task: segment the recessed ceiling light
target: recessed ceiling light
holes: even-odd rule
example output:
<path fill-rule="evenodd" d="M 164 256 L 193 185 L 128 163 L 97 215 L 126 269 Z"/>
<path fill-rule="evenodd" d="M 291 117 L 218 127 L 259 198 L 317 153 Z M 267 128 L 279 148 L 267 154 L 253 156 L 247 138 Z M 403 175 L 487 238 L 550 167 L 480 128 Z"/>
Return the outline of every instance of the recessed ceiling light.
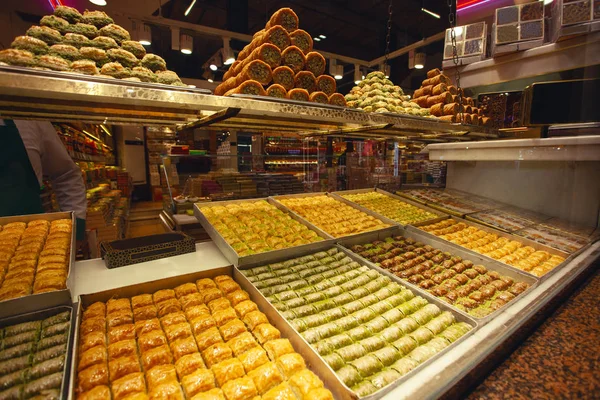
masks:
<path fill-rule="evenodd" d="M 322 40 L 318 37 L 315 37 L 313 40 L 318 42 L 318 41 Z"/>
<path fill-rule="evenodd" d="M 326 39 L 326 36 L 322 34 L 318 36 L 322 39 Z"/>
<path fill-rule="evenodd" d="M 218 67 L 214 64 L 210 64 L 209 68 L 213 71 L 217 71 Z"/>
<path fill-rule="evenodd" d="M 210 78 L 207 80 L 209 83 L 213 83 L 214 81 L 214 80 Z"/>
<path fill-rule="evenodd" d="M 106 6 L 107 4 L 106 0 L 90 0 L 91 3 L 95 5 L 102 6 Z"/>

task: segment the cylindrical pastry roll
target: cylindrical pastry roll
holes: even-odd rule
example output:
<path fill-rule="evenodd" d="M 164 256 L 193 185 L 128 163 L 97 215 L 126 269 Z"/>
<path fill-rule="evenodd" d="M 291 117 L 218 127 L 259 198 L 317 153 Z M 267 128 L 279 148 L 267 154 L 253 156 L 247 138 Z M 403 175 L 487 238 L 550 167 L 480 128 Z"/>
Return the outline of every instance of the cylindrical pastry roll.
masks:
<path fill-rule="evenodd" d="M 436 103 L 438 104 L 433 104 L 430 108 L 430 113 L 435 116 L 439 116 L 438 117 L 443 115 L 443 108 L 444 104 L 442 103 Z"/>
<path fill-rule="evenodd" d="M 281 85 L 284 89 L 288 91 L 294 88 L 294 75 L 295 77 L 294 71 L 290 68 L 286 66 L 281 66 L 274 69 L 272 74 L 273 76 L 273 82 L 276 84 Z"/>
<path fill-rule="evenodd" d="M 312 51 L 313 47 L 313 41 L 311 36 L 305 31 L 301 29 L 298 29 L 293 32 L 289 34 L 291 39 L 292 45 L 299 47 L 305 54 L 307 54 Z"/>
<path fill-rule="evenodd" d="M 474 106 L 474 100 L 470 97 L 466 97 L 466 103 L 471 106 Z"/>
<path fill-rule="evenodd" d="M 279 26 L 273 26 L 262 34 L 257 42 L 256 47 L 265 43 L 269 43 L 275 45 L 282 51 L 289 47 L 291 43 L 291 39 L 289 34 L 283 27 Z M 249 54 L 250 54 L 253 49 L 252 47 Z"/>
<path fill-rule="evenodd" d="M 439 95 L 447 91 L 447 86 L 445 83 L 441 83 L 433 87 L 431 94 L 435 96 Z"/>
<path fill-rule="evenodd" d="M 215 88 L 214 93 L 216 95 L 223 95 L 228 91 L 234 88 L 236 84 L 236 76 L 232 76 L 232 77 L 224 81 Z"/>
<path fill-rule="evenodd" d="M 441 74 L 441 71 L 437 68 L 430 70 L 427 73 L 427 78 L 432 78 L 436 76 Z"/>
<path fill-rule="evenodd" d="M 272 71 L 270 66 L 266 62 L 259 60 L 253 60 L 248 63 L 244 68 L 240 74 L 236 78 L 236 86 L 240 86 L 245 81 L 253 80 L 265 85 L 269 84 L 272 79 Z"/>
<path fill-rule="evenodd" d="M 256 43 L 260 42 L 261 37 L 264 32 L 260 31 L 256 33 L 262 33 L 257 37 L 252 40 L 252 42 L 245 46 L 244 47 L 238 54 L 238 59 L 240 62 L 244 60 L 251 54 L 252 50 L 256 47 Z"/>
<path fill-rule="evenodd" d="M 440 120 L 447 122 L 452 122 L 452 123 L 456 122 L 456 115 L 447 115 L 439 117 Z"/>
<path fill-rule="evenodd" d="M 431 96 L 423 95 L 425 96 L 421 96 L 413 100 L 416 103 L 421 107 L 425 108 L 429 107 L 427 105 L 428 98 Z"/>
<path fill-rule="evenodd" d="M 328 100 L 329 104 L 344 107 L 347 105 L 345 99 L 343 95 L 339 93 L 335 93 L 331 95 L 330 95 Z"/>
<path fill-rule="evenodd" d="M 466 113 L 470 114 L 474 113 L 472 111 L 472 107 L 468 105 L 463 105 L 463 109 L 462 111 Z"/>
<path fill-rule="evenodd" d="M 479 116 L 476 114 L 472 114 L 470 115 L 471 119 L 471 124 L 475 125 L 479 125 Z M 464 114 L 467 115 L 469 114 Z"/>
<path fill-rule="evenodd" d="M 434 85 L 433 86 L 440 84 L 438 83 L 444 83 L 449 84 L 451 83 L 449 78 L 443 74 L 440 74 L 428 79 L 427 79 L 422 82 L 422 86 Z"/>
<path fill-rule="evenodd" d="M 481 118 L 480 125 L 486 127 L 491 126 L 491 119 L 488 117 L 479 117 Z"/>
<path fill-rule="evenodd" d="M 448 90 L 452 95 L 456 95 L 458 93 L 457 90 L 456 86 L 452 85 L 448 85 Z"/>
<path fill-rule="evenodd" d="M 295 88 L 290 90 L 289 90 L 287 94 L 287 98 L 292 100 L 309 101 L 309 92 L 304 89 L 299 88 Z M 323 93 L 321 92 L 314 92 L 317 93 Z"/>
<path fill-rule="evenodd" d="M 476 107 L 472 106 L 471 105 L 472 114 L 475 114 L 480 115 L 480 109 Z"/>
<path fill-rule="evenodd" d="M 236 88 L 226 93 L 226 95 L 237 94 L 248 94 L 255 95 L 266 96 L 266 92 L 262 85 L 258 82 L 253 80 L 249 80 L 244 82 Z"/>
<path fill-rule="evenodd" d="M 282 53 L 282 64 L 289 67 L 296 73 L 300 72 L 303 69 L 306 62 L 306 58 L 303 53 L 298 47 L 294 46 L 288 46 Z"/>
<path fill-rule="evenodd" d="M 306 89 L 310 93 L 316 90 L 317 84 L 315 76 L 312 72 L 308 71 L 300 71 L 295 75 L 294 80 L 294 86 L 297 88 L 301 88 Z"/>
<path fill-rule="evenodd" d="M 457 114 L 457 122 L 468 124 L 471 124 L 472 122 L 471 114 L 462 113 L 458 113 L 460 114 Z"/>
<path fill-rule="evenodd" d="M 239 59 L 239 55 L 237 60 L 233 62 L 230 67 L 224 74 L 222 80 L 223 82 L 235 75 L 234 72 L 238 66 L 241 62 Z"/>
<path fill-rule="evenodd" d="M 281 8 L 273 14 L 264 28 L 269 29 L 277 25 L 281 25 L 290 33 L 298 29 L 299 20 L 298 17 L 292 9 L 288 8 Z"/>
<path fill-rule="evenodd" d="M 282 85 L 276 84 L 272 84 L 266 91 L 267 96 L 281 98 L 286 98 L 287 92 L 287 91 Z"/>
<path fill-rule="evenodd" d="M 425 95 L 423 86 L 420 88 L 414 91 L 413 96 L 413 98 L 417 98 L 421 97 Z"/>
<path fill-rule="evenodd" d="M 328 75 L 320 75 L 317 79 L 317 90 L 321 91 L 325 93 L 329 96 L 330 96 L 335 93 L 336 89 L 336 82 L 334 78 Z"/>
<path fill-rule="evenodd" d="M 281 62 L 281 51 L 276 45 L 269 43 L 264 43 L 253 51 L 249 58 L 252 60 L 261 60 L 268 64 L 271 68 L 275 68 L 279 66 Z"/>
<path fill-rule="evenodd" d="M 450 104 L 445 104 L 443 107 L 443 115 L 454 115 L 459 112 L 459 107 L 458 103 L 448 103 Z"/>
<path fill-rule="evenodd" d="M 317 91 L 318 92 L 314 92 L 309 95 L 309 101 L 318 103 L 327 104 L 328 104 L 329 99 L 327 95 L 323 92 Z"/>
<path fill-rule="evenodd" d="M 326 61 L 324 57 L 318 52 L 313 51 L 306 54 L 306 62 L 305 64 L 306 70 L 312 72 L 315 76 L 319 76 L 323 74 L 325 70 L 326 65 Z"/>
<path fill-rule="evenodd" d="M 427 100 L 427 106 L 430 107 L 435 104 L 440 103 L 451 103 L 452 101 L 452 94 L 451 96 L 449 92 L 445 92 L 437 96 L 429 96 Z"/>

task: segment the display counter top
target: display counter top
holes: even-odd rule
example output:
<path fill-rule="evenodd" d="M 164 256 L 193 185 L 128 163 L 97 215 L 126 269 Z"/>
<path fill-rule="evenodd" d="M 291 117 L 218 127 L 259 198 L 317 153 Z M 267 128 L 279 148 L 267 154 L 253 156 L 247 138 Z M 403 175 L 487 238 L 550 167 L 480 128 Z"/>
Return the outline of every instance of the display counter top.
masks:
<path fill-rule="evenodd" d="M 600 256 L 600 241 L 592 245 L 550 277 L 542 282 L 530 292 L 480 328 L 470 337 L 430 365 L 418 372 L 400 386 L 388 393 L 384 398 L 388 400 L 406 398 L 438 398 L 480 364 L 505 341 L 583 272 L 596 259 Z M 230 265 L 213 242 L 195 244 L 197 252 L 138 264 L 111 270 L 106 268 L 102 259 L 96 259 L 75 263 L 72 293 L 75 301 L 80 294 L 96 292 L 188 273 Z"/>

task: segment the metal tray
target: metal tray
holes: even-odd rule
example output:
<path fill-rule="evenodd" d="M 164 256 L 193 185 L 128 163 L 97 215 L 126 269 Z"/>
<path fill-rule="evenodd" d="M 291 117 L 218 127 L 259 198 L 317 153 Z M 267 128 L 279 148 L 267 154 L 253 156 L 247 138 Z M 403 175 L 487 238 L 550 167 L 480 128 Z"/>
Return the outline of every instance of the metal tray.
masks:
<path fill-rule="evenodd" d="M 111 84 L 125 86 L 129 86 L 137 88 L 146 88 L 172 90 L 203 94 L 212 94 L 211 90 L 199 88 L 192 88 L 188 86 L 177 86 L 158 83 L 153 83 L 129 81 L 120 79 L 113 79 L 70 72 L 48 71 L 41 70 L 25 67 L 4 65 L 0 65 L 0 71 L 54 78 L 58 78 L 70 80 L 77 80 L 85 82 Z"/>
<path fill-rule="evenodd" d="M 406 191 L 398 190 L 395 194 L 400 197 L 404 199 L 407 199 L 414 202 L 415 203 L 426 206 L 428 204 L 423 200 L 412 196 Z"/>
<path fill-rule="evenodd" d="M 531 212 L 528 215 L 528 210 L 520 209 L 513 206 L 503 208 L 483 211 L 467 215 L 465 219 L 478 223 L 485 226 L 505 232 L 510 233 L 547 221 L 550 217 L 539 213 Z M 485 214 L 493 211 L 497 211 L 501 212 L 506 211 L 506 213 L 520 218 L 531 222 L 527 224 L 523 224 L 523 228 L 515 229 L 506 229 L 480 219 L 481 214 Z"/>
<path fill-rule="evenodd" d="M 38 304 L 37 310 L 24 313 L 17 309 L 12 309 L 13 312 L 19 312 L 19 314 L 7 317 L 0 320 L 0 327 L 3 327 L 26 322 L 41 320 L 65 311 L 71 311 L 69 334 L 68 335 L 65 362 L 63 370 L 63 377 L 60 391 L 61 395 L 61 399 L 67 398 L 71 375 L 71 369 L 74 341 L 74 329 L 76 317 L 75 309 L 72 304 L 70 298 L 61 305 L 40 309 L 40 305 L 45 308 L 47 304 L 41 303 Z"/>
<path fill-rule="evenodd" d="M 389 227 L 378 229 L 374 232 L 381 231 L 388 231 L 399 224 L 398 223 L 386 217 L 382 216 L 345 199 L 340 199 L 339 196 L 335 196 L 327 192 L 316 192 L 312 193 L 305 193 L 285 195 L 275 196 L 270 198 L 277 202 L 280 206 L 285 208 L 289 213 L 294 215 L 301 219 L 306 223 L 312 225 L 312 223 L 285 206 L 284 204 L 279 202 L 279 199 L 313 197 L 325 195 L 333 198 L 351 207 L 361 211 L 384 222 L 385 223 L 390 225 Z M 342 237 L 359 237 L 364 234 L 372 232 L 374 231 L 363 232 L 349 235 Z M 333 238 L 329 233 L 325 232 L 324 233 Z"/>
<path fill-rule="evenodd" d="M 29 222 L 35 220 L 43 220 L 52 221 L 60 219 L 70 219 L 72 222 L 72 230 L 70 251 L 70 255 L 66 285 L 66 289 L 43 293 L 33 294 L 3 301 L 0 301 L 0 318 L 11 316 L 11 310 L 16 309 L 21 313 L 26 313 L 35 311 L 39 309 L 39 305 L 42 304 L 47 307 L 52 307 L 70 303 L 71 299 L 70 287 L 73 285 L 72 278 L 72 270 L 74 265 L 76 253 L 74 246 L 76 242 L 76 219 L 73 212 L 59 212 L 55 213 L 36 214 L 4 217 L 0 217 L 0 226 L 12 222 Z"/>
<path fill-rule="evenodd" d="M 318 353 L 289 323 L 281 314 L 251 282 L 236 268 L 234 272 L 234 276 L 241 287 L 249 293 L 252 300 L 269 311 L 267 315 L 270 321 L 276 321 L 280 324 L 278 328 L 289 337 L 295 348 L 308 348 L 311 353 L 310 358 L 306 358 L 323 379 L 324 375 L 330 381 L 328 386 L 336 399 L 359 399 L 358 395 L 345 385 L 338 377 L 335 372 Z M 479 325 L 475 319 L 443 302 L 421 289 L 410 286 L 392 275 L 393 281 L 408 289 L 444 310 L 452 313 L 458 322 L 465 322 L 472 326 L 472 330 L 433 357 L 420 364 L 414 369 L 401 377 L 393 383 L 367 396 L 359 398 L 365 400 L 372 400 L 380 398 L 394 389 L 409 379 L 419 371 L 434 362 L 443 354 L 455 347 L 478 329 Z M 390 274 L 367 262 L 361 257 L 341 246 L 335 245 L 338 249 L 346 254 L 352 259 L 389 277 Z M 290 259 L 296 257 L 288 257 L 284 259 Z M 382 233 L 371 233 L 376 235 Z M 308 252 L 303 255 L 312 254 Z M 335 387 L 335 391 L 330 388 Z"/>
<path fill-rule="evenodd" d="M 511 234 L 489 227 L 480 224 L 475 222 L 457 218 L 455 217 L 448 217 L 454 220 L 472 226 L 489 233 L 512 240 L 518 241 L 537 250 L 545 251 L 551 254 L 563 257 L 565 260 L 540 278 L 530 273 L 482 254 L 445 240 L 437 236 L 417 228 L 427 224 L 421 223 L 408 227 L 408 230 L 416 231 L 422 236 L 427 237 L 440 242 L 450 243 L 471 255 L 471 257 L 478 255 L 484 259 L 493 261 L 497 263 L 537 279 L 546 279 L 551 276 L 562 266 L 566 265 L 569 261 L 571 254 L 562 251 L 519 236 L 515 236 Z"/>
<path fill-rule="evenodd" d="M 278 316 L 277 312 L 243 276 L 237 269 L 229 266 L 162 279 L 90 294 L 83 294 L 79 296 L 74 319 L 75 323 L 73 355 L 70 368 L 72 378 L 69 387 L 68 399 L 76 399 L 76 376 L 78 355 L 79 331 L 83 308 L 97 301 L 105 302 L 111 298 L 130 297 L 141 294 L 154 292 L 163 289 L 171 289 L 179 285 L 204 278 L 213 278 L 220 275 L 230 275 L 243 289 L 247 290 L 251 298 L 258 306 L 260 311 L 267 315 L 271 324 L 281 331 L 283 337 L 288 338 L 296 351 L 305 359 L 307 366 L 320 377 L 336 399 L 341 397 L 340 387 L 336 386 L 336 379 L 325 369 L 321 368 L 314 360 L 315 353 L 306 343 L 293 332 L 289 330 L 290 326 L 281 318 L 272 318 Z"/>
<path fill-rule="evenodd" d="M 313 102 L 297 100 L 267 96 L 263 96 L 247 94 L 233 94 L 229 96 L 232 97 L 242 98 L 255 100 L 262 101 L 274 102 L 282 104 L 289 104 L 294 105 L 307 106 L 319 108 L 324 108 L 338 111 L 362 112 L 361 110 L 353 109 L 352 108 L 335 105 Z"/>
<path fill-rule="evenodd" d="M 409 229 L 404 229 L 399 226 L 393 235 L 399 235 L 419 241 L 441 250 L 485 266 L 489 270 L 498 272 L 503 275 L 506 275 L 517 281 L 528 283 L 531 286 L 517 297 L 521 297 L 528 293 L 536 286 L 539 280 L 535 277 L 520 270 L 507 266 L 494 260 L 476 253 L 472 254 L 466 251 L 461 247 L 449 242 L 441 240 L 433 235 L 427 236 L 409 226 Z M 377 266 L 372 262 L 358 255 L 356 255 L 362 262 L 375 269 L 381 272 L 398 282 L 419 292 L 425 292 L 423 289 L 411 283 L 401 279 L 390 272 Z M 389 236 L 375 233 L 368 237 L 366 237 L 359 241 L 354 239 L 338 241 L 338 244 L 349 249 L 353 245 L 369 243 L 376 240 L 382 240 Z M 465 313 L 468 316 L 478 321 L 480 325 L 486 324 L 488 322 L 511 305 L 512 302 L 482 318 L 478 318 Z M 457 312 L 461 313 L 463 312 L 451 305 L 446 304 Z"/>
<path fill-rule="evenodd" d="M 357 208 L 363 210 L 367 210 L 381 218 L 386 218 L 386 217 L 370 209 L 343 197 L 346 194 L 354 194 L 376 192 L 397 200 L 414 206 L 418 208 L 434 214 L 438 216 L 437 218 L 421 221 L 422 222 L 434 223 L 442 220 L 448 217 L 448 215 L 417 202 L 393 194 L 378 188 L 373 189 L 367 188 L 369 189 L 361 189 L 333 192 L 332 191 L 331 195 L 346 202 L 350 202 Z M 392 220 L 397 225 L 404 226 L 409 225 Z"/>
<path fill-rule="evenodd" d="M 292 256 L 313 250 L 316 252 L 322 249 L 329 247 L 333 244 L 333 238 L 329 235 L 292 212 L 282 205 L 271 198 L 260 198 L 258 199 L 235 200 L 204 203 L 199 203 L 203 206 L 222 206 L 230 204 L 253 202 L 264 200 L 276 207 L 285 213 L 289 214 L 291 218 L 306 226 L 311 230 L 315 231 L 320 237 L 324 239 L 323 241 L 292 247 L 245 256 L 240 257 L 238 254 L 212 225 L 200 210 L 198 203 L 194 205 L 194 214 L 207 233 L 219 249 L 225 256 L 227 260 L 236 266 L 256 265 L 261 264 L 268 263 L 273 259 L 283 255 Z"/>

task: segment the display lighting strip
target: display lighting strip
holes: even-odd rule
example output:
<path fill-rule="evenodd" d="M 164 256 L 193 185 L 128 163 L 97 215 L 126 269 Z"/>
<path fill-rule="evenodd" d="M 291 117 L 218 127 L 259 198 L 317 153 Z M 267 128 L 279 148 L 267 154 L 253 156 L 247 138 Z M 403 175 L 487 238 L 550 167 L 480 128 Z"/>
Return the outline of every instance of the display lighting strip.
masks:
<path fill-rule="evenodd" d="M 56 7 L 64 5 L 61 0 L 48 0 L 48 2 L 54 11 L 55 8 L 56 10 Z"/>
<path fill-rule="evenodd" d="M 460 0 L 457 2 L 457 6 L 456 8 L 457 12 L 459 11 L 463 11 L 467 9 L 481 5 L 493 1 L 491 0 L 468 0 L 460 1 Z"/>

